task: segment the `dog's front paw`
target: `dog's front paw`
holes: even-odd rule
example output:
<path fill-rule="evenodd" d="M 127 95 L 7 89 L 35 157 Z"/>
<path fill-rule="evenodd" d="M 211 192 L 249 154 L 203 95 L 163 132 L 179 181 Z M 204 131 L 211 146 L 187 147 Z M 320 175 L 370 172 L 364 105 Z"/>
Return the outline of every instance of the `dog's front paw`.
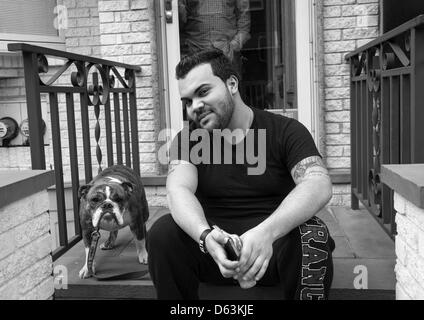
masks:
<path fill-rule="evenodd" d="M 114 243 L 108 240 L 107 240 L 99 246 L 103 250 L 111 250 L 115 248 Z"/>
<path fill-rule="evenodd" d="M 145 248 L 142 248 L 138 253 L 138 255 L 139 263 L 143 264 L 147 264 L 148 262 L 148 253 Z"/>
<path fill-rule="evenodd" d="M 90 277 L 94 276 L 95 272 L 95 267 L 93 262 L 92 270 L 91 271 L 89 270 L 87 265 L 84 265 L 82 269 L 81 269 L 79 273 L 79 277 L 82 279 L 90 278 Z"/>

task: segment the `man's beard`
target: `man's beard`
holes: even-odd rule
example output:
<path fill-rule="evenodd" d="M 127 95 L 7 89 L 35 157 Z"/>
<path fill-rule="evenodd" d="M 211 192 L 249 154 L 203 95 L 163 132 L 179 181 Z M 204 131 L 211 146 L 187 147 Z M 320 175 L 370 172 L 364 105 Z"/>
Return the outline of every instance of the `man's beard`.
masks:
<path fill-rule="evenodd" d="M 228 91 L 227 92 L 224 100 L 219 103 L 218 107 L 210 110 L 215 116 L 217 120 L 217 126 L 211 129 L 215 129 L 222 130 L 226 128 L 227 128 L 231 120 L 235 105 Z M 192 128 L 203 128 L 200 124 L 201 120 L 200 122 L 197 118 L 196 120 L 191 120 L 190 123 Z M 218 110 L 224 111 L 221 113 L 217 113 Z"/>

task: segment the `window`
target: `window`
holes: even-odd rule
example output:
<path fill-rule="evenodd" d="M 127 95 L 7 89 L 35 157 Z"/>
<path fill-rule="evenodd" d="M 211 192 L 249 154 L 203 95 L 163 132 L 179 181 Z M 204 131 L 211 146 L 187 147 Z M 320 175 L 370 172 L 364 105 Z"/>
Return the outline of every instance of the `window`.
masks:
<path fill-rule="evenodd" d="M 59 31 L 55 28 L 54 23 L 56 15 L 54 11 L 57 4 L 57 0 L 2 0 L 0 4 L 0 52 L 7 52 L 7 43 L 14 42 L 30 42 L 42 45 L 50 44 L 54 45 L 63 44 L 64 41 L 59 37 Z"/>

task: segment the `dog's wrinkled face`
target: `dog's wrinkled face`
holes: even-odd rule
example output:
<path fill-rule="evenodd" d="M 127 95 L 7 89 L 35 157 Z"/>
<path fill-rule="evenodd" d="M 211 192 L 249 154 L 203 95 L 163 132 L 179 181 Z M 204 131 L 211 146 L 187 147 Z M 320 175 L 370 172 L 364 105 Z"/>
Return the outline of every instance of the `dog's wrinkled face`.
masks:
<path fill-rule="evenodd" d="M 100 222 L 107 225 L 109 229 L 114 229 L 114 226 L 118 228 L 124 224 L 124 213 L 128 208 L 128 199 L 130 198 L 133 187 L 131 183 L 126 182 L 122 183 L 113 183 L 81 186 L 80 191 L 80 197 L 86 200 L 86 211 L 91 214 L 93 227 L 97 227 Z"/>

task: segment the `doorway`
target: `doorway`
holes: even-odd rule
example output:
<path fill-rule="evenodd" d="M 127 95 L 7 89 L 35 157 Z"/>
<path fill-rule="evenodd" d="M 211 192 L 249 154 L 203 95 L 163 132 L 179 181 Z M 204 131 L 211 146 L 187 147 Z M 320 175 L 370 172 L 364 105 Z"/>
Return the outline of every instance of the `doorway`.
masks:
<path fill-rule="evenodd" d="M 241 93 L 246 103 L 257 108 L 264 109 L 282 114 L 297 119 L 296 82 L 296 55 L 295 32 L 294 0 L 279 1 L 275 0 L 268 1 L 250 1 L 251 25 L 251 38 L 241 52 L 244 61 L 242 74 L 243 82 Z"/>
<path fill-rule="evenodd" d="M 313 92 L 314 78 L 314 53 L 311 44 L 314 36 L 311 32 L 314 19 L 313 14 L 314 1 L 306 0 L 221 0 L 227 5 L 237 5 L 237 3 L 248 2 L 248 13 L 250 17 L 249 37 L 242 45 L 240 53 L 242 84 L 240 90 L 243 99 L 248 105 L 297 119 L 307 127 L 317 141 L 318 137 L 314 120 L 318 118 L 314 115 L 315 97 Z M 161 0 L 160 8 L 161 12 L 162 24 L 165 29 L 164 52 L 167 73 L 165 81 L 168 92 L 169 105 L 170 125 L 174 132 L 182 129 L 183 115 L 183 110 L 180 102 L 177 83 L 175 79 L 175 68 L 181 57 L 181 49 L 184 45 L 184 38 L 181 34 L 181 3 L 183 2 L 194 7 L 199 0 Z M 221 9 L 214 7 L 215 15 Z M 221 1 L 206 1 L 210 3 Z"/>

